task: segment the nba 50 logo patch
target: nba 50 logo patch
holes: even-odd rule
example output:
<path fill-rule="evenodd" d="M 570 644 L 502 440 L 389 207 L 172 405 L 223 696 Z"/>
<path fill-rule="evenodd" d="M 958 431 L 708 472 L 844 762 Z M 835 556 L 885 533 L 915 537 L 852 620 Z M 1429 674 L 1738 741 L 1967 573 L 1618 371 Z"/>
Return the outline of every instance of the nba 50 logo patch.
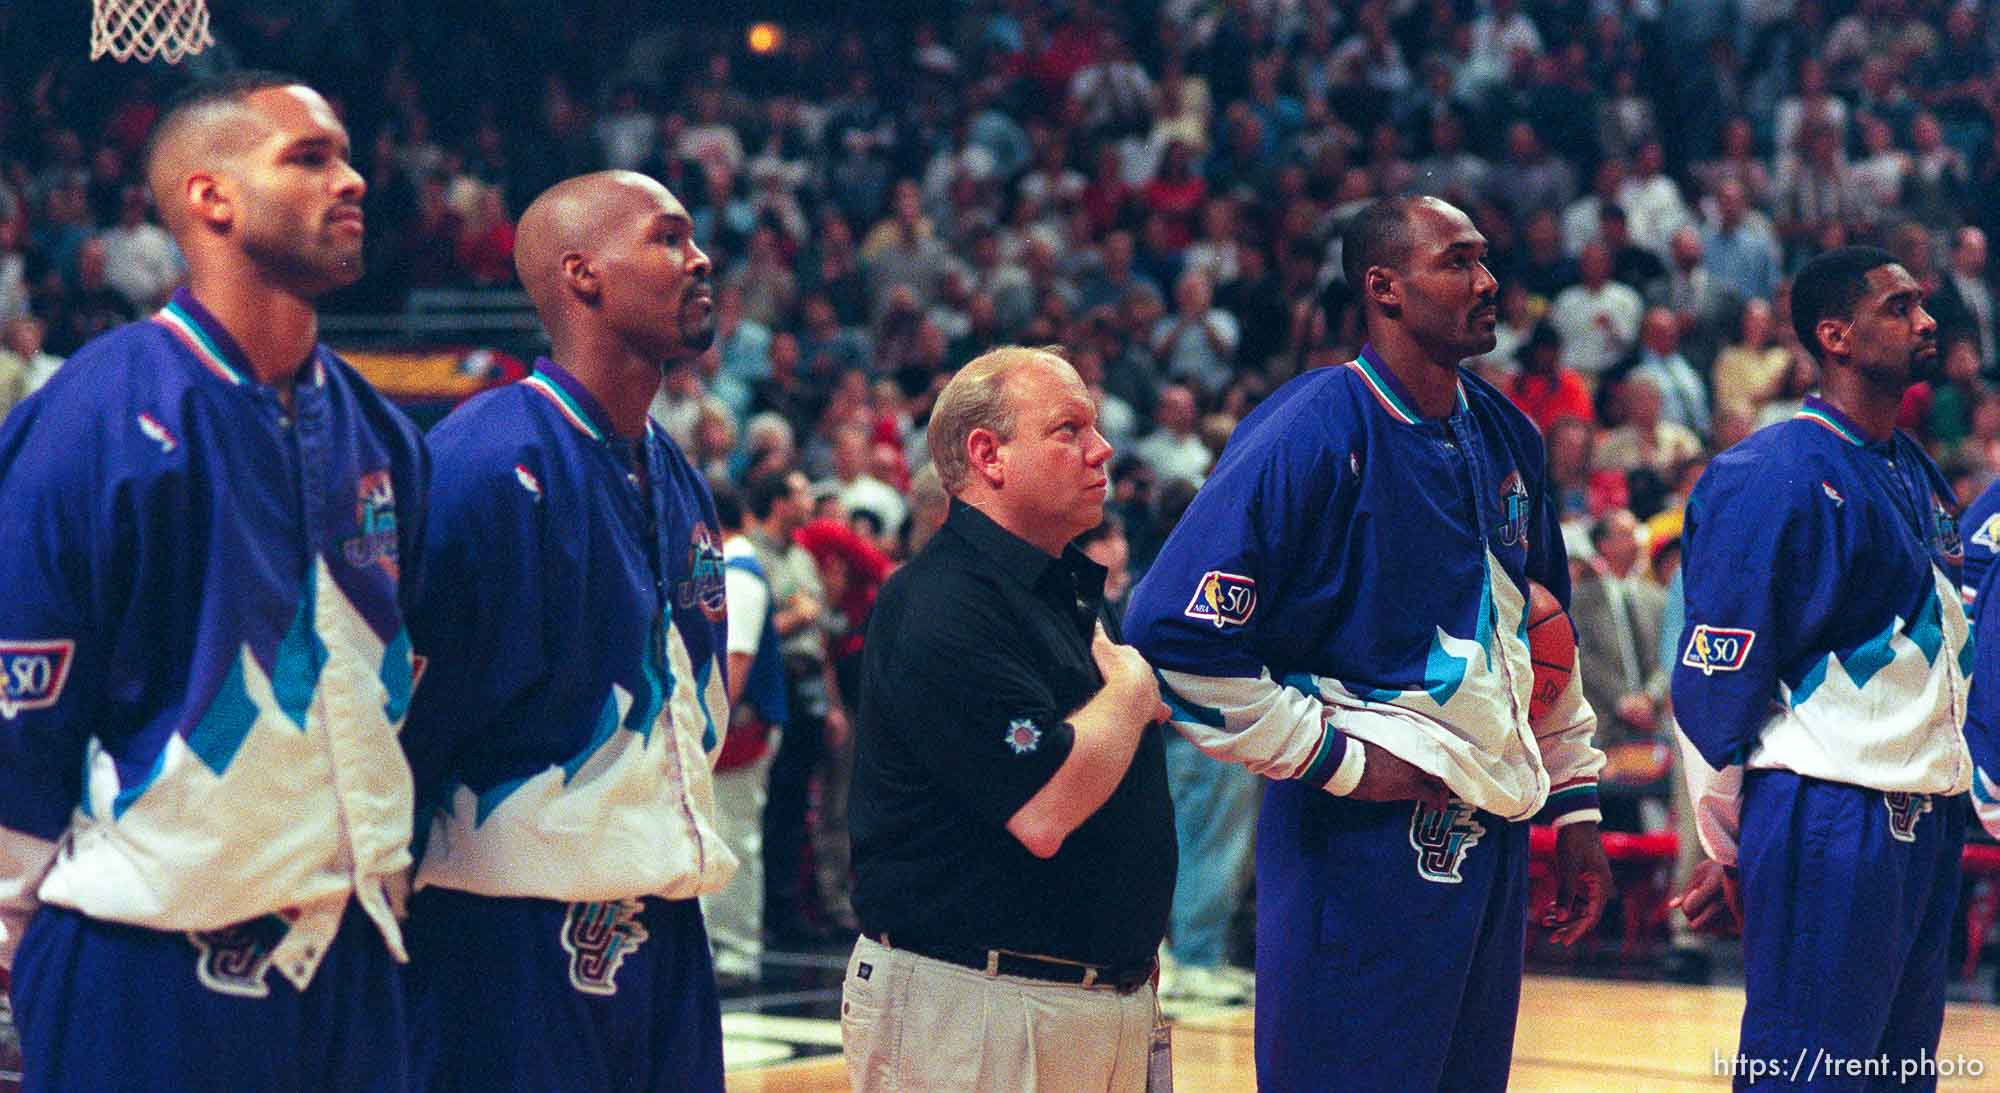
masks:
<path fill-rule="evenodd" d="M 1211 622 L 1218 628 L 1228 625 L 1242 626 L 1253 616 L 1256 604 L 1256 582 L 1251 578 L 1212 569 L 1204 575 L 1184 613 L 1187 617 Z"/>
<path fill-rule="evenodd" d="M 1741 670 L 1757 635 L 1752 630 L 1717 627 L 1702 624 L 1694 627 L 1680 664 L 1702 671 L 1705 676 L 1719 671 L 1730 672 Z"/>
<path fill-rule="evenodd" d="M 0 719 L 12 719 L 21 711 L 51 707 L 58 701 L 66 683 L 73 660 L 74 642 L 70 640 L 35 641 L 0 641 Z"/>

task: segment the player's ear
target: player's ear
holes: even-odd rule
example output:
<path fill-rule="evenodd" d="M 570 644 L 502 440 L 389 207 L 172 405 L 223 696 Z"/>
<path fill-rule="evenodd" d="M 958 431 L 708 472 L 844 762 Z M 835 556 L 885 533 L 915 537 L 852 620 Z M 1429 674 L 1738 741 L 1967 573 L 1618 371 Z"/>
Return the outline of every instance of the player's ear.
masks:
<path fill-rule="evenodd" d="M 226 228 L 233 222 L 235 214 L 234 203 L 229 188 L 219 176 L 206 172 L 198 172 L 188 176 L 183 185 L 181 195 L 186 212 L 191 220 L 218 229 Z"/>
<path fill-rule="evenodd" d="M 601 293 L 599 274 L 587 256 L 579 252 L 566 252 L 560 260 L 563 280 L 578 297 L 586 301 L 594 302 Z"/>
<path fill-rule="evenodd" d="M 1852 325 L 1850 321 L 1834 317 L 1820 319 L 1814 328 L 1814 334 L 1824 351 L 1836 353 L 1844 353 L 1848 351 Z"/>
<path fill-rule="evenodd" d="M 1400 282 L 1394 271 L 1387 267 L 1376 265 L 1368 267 L 1363 276 L 1362 292 L 1386 312 L 1400 307 Z"/>

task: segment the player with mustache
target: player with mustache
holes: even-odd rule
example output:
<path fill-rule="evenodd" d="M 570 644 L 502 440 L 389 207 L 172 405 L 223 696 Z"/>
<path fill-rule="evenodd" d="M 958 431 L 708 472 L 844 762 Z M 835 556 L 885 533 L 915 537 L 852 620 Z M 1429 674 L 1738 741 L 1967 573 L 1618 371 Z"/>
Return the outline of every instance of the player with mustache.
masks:
<path fill-rule="evenodd" d="M 469 400 L 430 434 L 436 472 L 423 558 L 439 575 L 413 613 L 415 647 L 428 661 L 405 736 L 418 787 L 420 851 L 410 922 L 417 1037 L 431 1090 L 722 1090 L 719 1008 L 698 896 L 721 889 L 737 866 L 719 834 L 711 768 L 728 722 L 722 535 L 709 489 L 679 449 L 646 414 L 668 366 L 703 352 L 715 337 L 710 267 L 683 204 L 655 180 L 632 172 L 605 172 L 568 179 L 537 198 L 521 216 L 514 260 L 553 346 L 528 379 Z"/>
<path fill-rule="evenodd" d="M 1159 673 L 1175 727 L 1202 750 L 1268 778 L 1257 838 L 1256 1064 L 1260 1089 L 1493 1092 L 1507 1086 L 1528 910 L 1528 821 L 1539 814 L 1557 825 L 1558 904 L 1545 915 L 1562 941 L 1575 941 L 1597 921 L 1611 886 L 1597 831 L 1595 720 L 1574 677 L 1540 724 L 1529 724 L 1532 666 L 1522 624 L 1531 579 L 1567 601 L 1569 575 L 1539 434 L 1505 396 L 1460 366 L 1494 347 L 1498 285 L 1485 266 L 1486 241 L 1462 211 L 1433 197 L 1387 198 L 1360 212 L 1342 241 L 1345 278 L 1363 305 L 1370 343 L 1346 366 L 1307 372 L 1272 395 L 1245 421 L 1133 596 L 1126 630 Z"/>
<path fill-rule="evenodd" d="M 1785 1062 L 1770 1084 L 1789 1089 L 1856 1089 L 1852 1077 L 1792 1070 L 1792 1059 L 1889 1059 L 1917 1067 L 1938 1045 L 1973 765 L 1963 730 L 1972 647 L 1958 586 L 1962 557 L 1953 490 L 1918 442 L 1894 428 L 1905 389 L 1938 371 L 1937 329 L 1916 279 L 1885 250 L 1852 246 L 1817 255 L 1795 278 L 1791 299 L 1795 331 L 1823 368 L 1822 389 L 1790 420 L 1761 431 L 1714 459 L 1690 497 L 1684 545 L 1686 621 L 1672 692 L 1700 838 L 1707 855 L 1676 902 L 1697 927 L 1744 931 L 1746 1001 L 1739 1052 L 1744 1059 Z"/>

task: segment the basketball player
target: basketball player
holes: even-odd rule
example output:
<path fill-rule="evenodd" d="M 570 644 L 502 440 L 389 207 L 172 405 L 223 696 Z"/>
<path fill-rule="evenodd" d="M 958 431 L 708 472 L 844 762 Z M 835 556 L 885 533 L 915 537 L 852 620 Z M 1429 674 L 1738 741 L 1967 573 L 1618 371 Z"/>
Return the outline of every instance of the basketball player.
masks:
<path fill-rule="evenodd" d="M 1257 837 L 1256 1060 L 1260 1087 L 1269 1090 L 1503 1090 L 1507 1081 L 1518 1000 L 1527 897 L 1528 820 L 1540 813 L 1558 825 L 1560 899 L 1545 917 L 1566 944 L 1584 935 L 1599 917 L 1611 883 L 1597 836 L 1595 721 L 1574 678 L 1539 728 L 1528 721 L 1532 666 L 1522 631 L 1527 581 L 1539 581 L 1566 603 L 1570 582 L 1538 433 L 1506 398 L 1458 364 L 1494 346 L 1497 284 L 1482 262 L 1487 243 L 1458 208 L 1432 198 L 1386 198 L 1362 212 L 1344 238 L 1344 273 L 1363 301 L 1370 344 L 1347 366 L 1310 372 L 1281 388 L 1248 417 L 1134 595 L 1126 623 L 1133 642 L 1161 672 L 1176 727 L 1204 750 L 1270 778 Z"/>
<path fill-rule="evenodd" d="M 436 470 L 424 560 L 440 574 L 414 611 L 413 635 L 428 664 L 406 734 L 428 838 L 417 872 L 410 927 L 421 1051 L 432 1090 L 577 1092 L 722 1090 L 719 1008 L 698 897 L 721 889 L 738 865 L 719 834 L 711 768 L 727 725 L 722 534 L 707 484 L 646 413 L 668 366 L 699 355 L 714 339 L 711 269 L 682 203 L 655 180 L 627 171 L 569 178 L 535 200 L 520 218 L 515 266 L 549 333 L 553 352 L 526 381 L 469 400 L 430 434 Z"/>
<path fill-rule="evenodd" d="M 1918 443 L 1893 428 L 1904 390 L 1937 371 L 1936 327 L 1914 278 L 1887 251 L 1853 246 L 1816 256 L 1795 278 L 1791 302 L 1796 333 L 1823 368 L 1822 391 L 1791 420 L 1762 430 L 1714 460 L 1689 499 L 1685 562 L 1686 620 L 1672 691 L 1700 838 L 1712 860 L 1699 866 L 1680 904 L 1696 923 L 1726 922 L 1728 897 L 1740 886 L 1747 994 L 1739 1051 L 1747 1058 L 1788 1062 L 1768 1086 L 1858 1090 L 1853 1076 L 1790 1072 L 1795 1057 L 1915 1061 L 1936 1050 L 1943 1017 L 1945 974 L 1972 766 L 1963 732 L 1971 645 L 1956 580 L 1962 554 L 1950 486 Z M 1908 1085 L 1934 1088 L 1935 1075 Z"/>
<path fill-rule="evenodd" d="M 0 793 L 0 964 L 11 963 L 27 1090 L 188 1089 L 405 1090 L 409 1075 L 398 910 L 405 894 L 413 783 L 397 738 L 413 680 L 402 609 L 414 588 L 427 465 L 411 424 L 318 340 L 314 299 L 361 276 L 363 180 L 348 163 L 349 137 L 321 95 L 287 77 L 253 71 L 196 87 L 165 109 L 148 145 L 147 170 L 156 203 L 188 262 L 190 280 L 159 313 L 93 340 L 0 431 Z"/>

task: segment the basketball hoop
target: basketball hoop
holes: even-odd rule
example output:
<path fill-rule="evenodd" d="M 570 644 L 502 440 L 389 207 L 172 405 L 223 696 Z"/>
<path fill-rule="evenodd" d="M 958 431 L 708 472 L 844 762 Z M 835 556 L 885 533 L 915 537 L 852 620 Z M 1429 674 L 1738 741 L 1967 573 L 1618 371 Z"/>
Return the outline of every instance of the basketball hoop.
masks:
<path fill-rule="evenodd" d="M 205 0 L 94 0 L 90 56 L 92 61 L 108 54 L 117 61 L 135 60 L 144 62 L 159 58 L 172 65 L 213 45 Z"/>

